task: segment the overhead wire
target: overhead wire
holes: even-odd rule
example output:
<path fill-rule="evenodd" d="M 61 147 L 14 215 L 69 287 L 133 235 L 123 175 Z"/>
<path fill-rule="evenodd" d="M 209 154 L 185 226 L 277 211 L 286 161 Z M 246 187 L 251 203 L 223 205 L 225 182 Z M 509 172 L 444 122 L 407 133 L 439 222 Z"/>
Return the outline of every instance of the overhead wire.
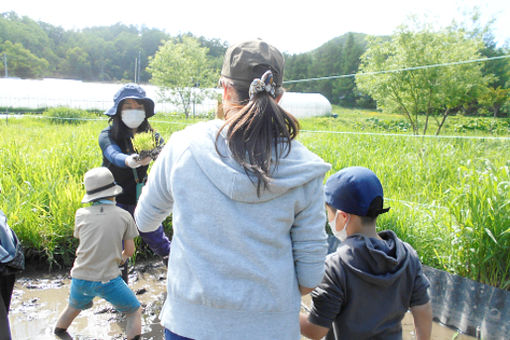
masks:
<path fill-rule="evenodd" d="M 283 84 L 289 84 L 321 80 L 336 79 L 352 77 L 361 76 L 368 76 L 380 74 L 391 73 L 431 68 L 465 64 L 479 62 L 483 62 L 493 60 L 501 59 L 510 58 L 510 55 L 504 55 L 500 56 L 476 59 L 460 61 L 444 63 L 415 66 L 389 70 L 384 70 L 380 71 L 355 73 L 350 74 L 336 75 L 320 77 L 306 78 L 302 79 L 290 80 L 283 81 Z"/>

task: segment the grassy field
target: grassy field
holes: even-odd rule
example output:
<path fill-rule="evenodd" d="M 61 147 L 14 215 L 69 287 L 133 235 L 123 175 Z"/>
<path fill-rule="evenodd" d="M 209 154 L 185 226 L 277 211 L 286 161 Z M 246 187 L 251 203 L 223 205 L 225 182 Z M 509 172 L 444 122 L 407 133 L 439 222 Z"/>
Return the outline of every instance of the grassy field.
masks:
<path fill-rule="evenodd" d="M 326 117 L 302 119 L 299 140 L 333 166 L 331 173 L 347 166 L 360 165 L 372 169 L 380 178 L 385 189 L 386 205 L 391 206 L 391 211 L 378 220 L 379 229 L 391 229 L 414 247 L 425 264 L 504 289 L 510 288 L 510 140 L 494 136 L 510 136 L 509 119 L 452 117 L 445 127 L 443 138 L 411 136 L 404 117 L 397 115 L 385 115 L 375 112 L 334 108 L 338 118 Z M 7 216 L 9 223 L 21 238 L 29 257 L 41 257 L 50 264 L 61 266 L 70 266 L 77 243 L 72 237 L 75 210 L 81 206 L 83 174 L 89 169 L 101 165 L 101 155 L 97 140 L 98 132 L 107 125 L 106 121 L 78 121 L 74 124 L 55 124 L 47 119 L 21 118 L 0 121 L 0 164 L 2 192 L 0 206 Z M 158 115 L 150 121 L 166 140 L 175 131 L 194 121 L 172 116 Z M 453 136 L 482 136 L 486 138 L 454 138 Z"/>

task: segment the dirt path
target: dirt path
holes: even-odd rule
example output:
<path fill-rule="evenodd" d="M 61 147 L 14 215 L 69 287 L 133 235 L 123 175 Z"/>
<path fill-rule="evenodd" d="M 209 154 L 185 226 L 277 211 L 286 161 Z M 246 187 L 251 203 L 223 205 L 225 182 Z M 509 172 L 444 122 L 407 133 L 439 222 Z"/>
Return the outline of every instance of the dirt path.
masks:
<path fill-rule="evenodd" d="M 68 273 L 50 274 L 33 273 L 18 278 L 14 289 L 9 317 L 11 325 L 12 340 L 57 339 L 52 332 L 55 323 L 60 313 L 66 307 L 69 291 L 70 280 Z M 159 322 L 158 315 L 165 298 L 166 283 L 166 269 L 162 262 L 151 262 L 137 265 L 130 270 L 129 279 L 129 286 L 135 292 L 143 307 L 142 326 L 143 339 L 163 339 L 163 329 Z M 125 317 L 113 310 L 107 302 L 101 299 L 94 299 L 94 307 L 83 312 L 78 316 L 69 329 L 69 333 L 77 340 L 108 339 L 123 339 L 123 331 L 125 327 Z M 448 339 L 463 340 L 476 339 L 462 335 L 456 336 L 456 332 L 434 322 L 433 329 L 433 340 L 444 340 Z M 412 318 L 408 312 L 403 321 L 403 340 L 415 340 Z M 309 298 L 305 297 L 303 301 L 306 305 L 310 304 Z"/>

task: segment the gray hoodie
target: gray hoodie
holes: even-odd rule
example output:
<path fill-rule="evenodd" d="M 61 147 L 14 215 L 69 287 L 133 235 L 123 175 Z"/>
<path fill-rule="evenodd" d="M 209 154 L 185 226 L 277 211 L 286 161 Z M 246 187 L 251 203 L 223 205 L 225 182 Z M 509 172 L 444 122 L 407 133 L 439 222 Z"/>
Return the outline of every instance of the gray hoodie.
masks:
<path fill-rule="evenodd" d="M 262 191 L 258 198 L 256 187 L 240 165 L 232 159 L 226 143 L 224 130 L 215 146 L 217 131 L 225 122 L 216 120 L 196 124 L 173 134 L 154 164 L 134 214 L 137 224 L 142 232 L 153 231 L 171 212 L 174 231 L 168 267 L 167 296 L 161 315 L 162 325 L 179 335 L 195 339 L 300 339 L 298 317 L 300 305 L 299 286 L 314 287 L 320 283 L 324 272 L 324 262 L 327 250 L 323 188 L 323 177 L 331 167 L 298 142 L 293 140 L 290 154 L 281 159 L 277 168 L 273 168 L 269 190 Z"/>
<path fill-rule="evenodd" d="M 429 301 L 428 290 L 429 282 L 423 273 L 421 264 L 414 249 L 408 244 L 400 240 L 393 231 L 388 230 L 378 233 L 382 240 L 357 234 L 352 235 L 340 244 L 336 252 L 329 255 L 326 261 L 326 272 L 322 282 L 312 293 L 313 304 L 309 319 L 312 323 L 328 328 L 334 325 L 328 334 L 327 339 L 402 339 L 401 321 L 409 307 L 425 304 Z"/>

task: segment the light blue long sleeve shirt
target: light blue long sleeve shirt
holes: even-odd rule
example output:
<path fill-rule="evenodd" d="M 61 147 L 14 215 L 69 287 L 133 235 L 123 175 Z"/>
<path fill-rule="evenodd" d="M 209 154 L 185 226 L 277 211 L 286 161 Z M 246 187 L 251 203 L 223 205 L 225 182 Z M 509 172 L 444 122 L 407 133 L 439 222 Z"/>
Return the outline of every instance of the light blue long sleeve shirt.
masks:
<path fill-rule="evenodd" d="M 223 133 L 218 140 L 218 153 L 215 146 L 217 132 L 224 122 L 217 120 L 190 126 L 182 131 L 174 133 L 154 164 L 135 211 L 135 219 L 140 231 L 152 231 L 171 213 L 174 231 L 168 267 L 167 284 L 168 295 L 160 317 L 164 326 L 179 335 L 196 339 L 300 339 L 298 318 L 300 305 L 299 286 L 314 288 L 322 279 L 327 246 L 325 228 L 326 219 L 324 204 L 323 179 L 330 166 L 295 140 L 290 153 L 281 159 L 277 168 L 273 170 L 269 190 L 264 190 L 258 197 L 256 187 L 239 164 L 231 158 Z"/>

